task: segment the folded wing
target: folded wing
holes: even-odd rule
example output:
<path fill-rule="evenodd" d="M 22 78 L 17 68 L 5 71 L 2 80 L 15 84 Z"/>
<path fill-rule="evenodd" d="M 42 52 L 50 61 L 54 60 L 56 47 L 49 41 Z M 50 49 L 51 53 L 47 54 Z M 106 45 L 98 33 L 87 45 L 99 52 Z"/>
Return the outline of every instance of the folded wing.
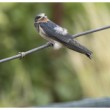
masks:
<path fill-rule="evenodd" d="M 91 56 L 92 52 L 88 49 L 82 45 L 80 44 L 75 40 L 74 41 L 72 35 L 69 34 L 65 31 L 67 30 L 65 30 L 51 21 L 49 21 L 45 23 L 40 23 L 40 25 L 43 29 L 49 38 L 50 37 L 52 39 L 53 39 L 61 43 L 70 49 L 71 49 L 78 52 L 85 54 L 87 57 L 91 58 Z M 60 28 L 59 29 L 59 30 L 56 29 Z"/>

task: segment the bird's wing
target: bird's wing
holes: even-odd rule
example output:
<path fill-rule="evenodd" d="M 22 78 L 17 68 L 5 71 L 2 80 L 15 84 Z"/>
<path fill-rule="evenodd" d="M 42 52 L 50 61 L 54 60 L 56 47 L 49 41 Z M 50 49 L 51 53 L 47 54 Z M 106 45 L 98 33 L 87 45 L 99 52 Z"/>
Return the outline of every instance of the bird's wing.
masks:
<path fill-rule="evenodd" d="M 45 22 L 41 23 L 40 24 L 41 27 L 48 37 L 50 37 L 50 38 L 62 43 L 68 43 L 69 39 L 73 39 L 72 38 L 68 33 L 67 30 L 57 25 L 51 21 L 46 22 L 44 23 Z"/>
<path fill-rule="evenodd" d="M 46 35 L 52 39 L 53 39 L 61 43 L 62 43 L 67 47 L 78 52 L 82 53 L 86 55 L 90 58 L 90 57 L 92 53 L 92 52 L 82 45 L 77 42 L 77 41 L 73 39 L 72 35 L 71 35 L 65 32 L 67 31 L 65 30 L 59 26 L 54 23 L 50 21 L 47 22 L 43 23 L 40 23 L 40 25 L 43 29 L 43 30 L 46 34 Z"/>

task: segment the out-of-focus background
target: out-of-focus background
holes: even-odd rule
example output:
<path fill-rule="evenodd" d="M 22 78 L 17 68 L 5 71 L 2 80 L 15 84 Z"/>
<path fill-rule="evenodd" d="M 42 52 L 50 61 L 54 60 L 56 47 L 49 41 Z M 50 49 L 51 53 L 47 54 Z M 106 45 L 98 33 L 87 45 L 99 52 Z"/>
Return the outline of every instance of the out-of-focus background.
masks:
<path fill-rule="evenodd" d="M 48 48 L 33 54 L 27 56 L 21 60 L 17 59 L 4 63 L 0 64 L 0 107 L 8 107 L 39 106 L 50 104 L 56 102 L 66 102 L 71 101 L 78 100 L 89 97 L 101 97 L 110 96 L 110 29 L 102 31 L 92 34 L 84 36 L 77 38 L 79 42 L 90 49 L 93 53 L 93 58 L 94 59 L 90 60 L 83 55 L 70 50 L 65 48 L 57 51 L 53 50 L 53 48 Z M 46 41 L 39 36 L 34 27 L 34 19 L 36 14 L 44 12 L 51 20 L 68 29 L 71 34 L 74 34 L 88 30 L 108 25 L 110 25 L 110 3 L 0 3 L 0 59 L 14 55 L 19 52 L 28 50 L 44 44 Z"/>

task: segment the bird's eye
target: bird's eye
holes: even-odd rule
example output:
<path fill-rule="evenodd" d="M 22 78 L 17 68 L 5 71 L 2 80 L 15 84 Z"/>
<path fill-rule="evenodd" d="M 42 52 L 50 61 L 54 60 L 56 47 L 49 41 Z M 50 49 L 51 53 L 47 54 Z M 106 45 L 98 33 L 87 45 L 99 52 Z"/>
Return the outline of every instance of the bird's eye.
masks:
<path fill-rule="evenodd" d="M 42 18 L 41 17 L 41 16 L 37 16 L 36 19 Z"/>

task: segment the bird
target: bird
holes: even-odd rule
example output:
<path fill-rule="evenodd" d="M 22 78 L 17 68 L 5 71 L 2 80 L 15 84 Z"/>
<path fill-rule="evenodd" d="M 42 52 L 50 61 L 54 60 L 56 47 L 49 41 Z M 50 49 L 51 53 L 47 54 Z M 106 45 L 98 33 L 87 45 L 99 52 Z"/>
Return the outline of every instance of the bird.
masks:
<path fill-rule="evenodd" d="M 39 13 L 41 14 L 37 14 L 35 18 L 34 25 L 40 36 L 42 37 L 53 44 L 54 49 L 59 49 L 63 46 L 64 46 L 70 49 L 85 55 L 89 58 L 91 59 L 92 53 L 92 51 L 91 51 L 84 46 L 82 45 L 74 39 L 73 39 L 72 35 L 68 33 L 67 29 L 63 28 L 57 24 L 51 21 L 45 14 L 46 13 Z"/>

